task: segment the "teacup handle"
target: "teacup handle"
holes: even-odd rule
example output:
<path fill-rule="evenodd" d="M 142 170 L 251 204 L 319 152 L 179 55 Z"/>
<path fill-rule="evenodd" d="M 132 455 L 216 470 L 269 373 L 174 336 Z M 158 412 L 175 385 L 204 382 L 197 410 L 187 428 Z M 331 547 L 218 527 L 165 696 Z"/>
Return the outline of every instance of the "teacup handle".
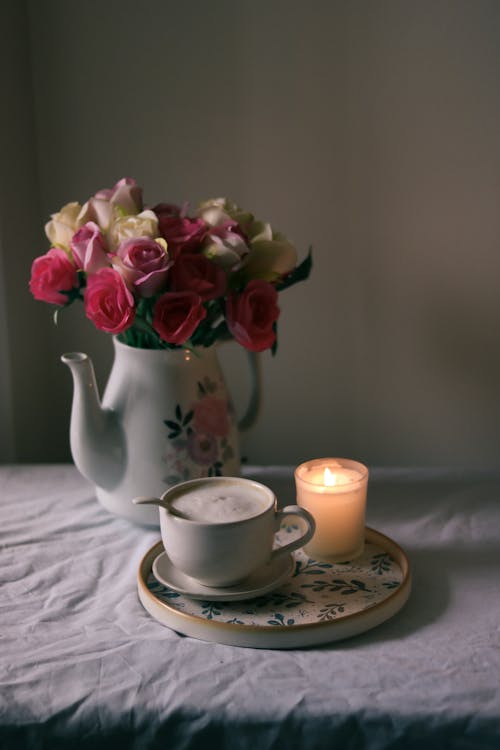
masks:
<path fill-rule="evenodd" d="M 286 554 L 303 546 L 309 542 L 315 531 L 315 521 L 310 512 L 303 508 L 296 505 L 290 505 L 275 513 L 275 518 L 278 531 L 283 517 L 293 515 L 298 516 L 306 522 L 308 527 L 306 531 L 298 538 L 280 547 L 273 550 L 272 557 L 273 558 Z"/>
<path fill-rule="evenodd" d="M 250 397 L 246 412 L 238 422 L 238 427 L 240 431 L 245 431 L 251 428 L 256 421 L 259 414 L 261 399 L 261 384 L 260 361 L 258 356 L 255 352 L 247 351 L 247 357 L 250 373 Z"/>

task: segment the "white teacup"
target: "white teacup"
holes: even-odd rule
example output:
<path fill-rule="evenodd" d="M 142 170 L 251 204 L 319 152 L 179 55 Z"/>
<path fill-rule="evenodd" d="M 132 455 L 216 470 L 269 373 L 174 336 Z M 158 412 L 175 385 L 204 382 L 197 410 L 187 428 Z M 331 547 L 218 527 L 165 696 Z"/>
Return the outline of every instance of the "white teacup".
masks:
<path fill-rule="evenodd" d="M 314 519 L 308 511 L 295 505 L 288 506 L 278 512 L 276 497 L 270 488 L 253 480 L 233 477 L 211 477 L 192 480 L 176 485 L 165 492 L 160 499 L 148 498 L 136 498 L 134 502 L 157 502 L 159 506 L 162 540 L 166 552 L 173 565 L 186 574 L 209 586 L 220 587 L 232 586 L 242 580 L 277 556 L 286 555 L 304 545 L 312 538 L 315 528 Z M 300 537 L 281 547 L 273 549 L 274 537 L 284 517 L 291 515 L 298 516 L 306 523 L 307 529 Z"/>

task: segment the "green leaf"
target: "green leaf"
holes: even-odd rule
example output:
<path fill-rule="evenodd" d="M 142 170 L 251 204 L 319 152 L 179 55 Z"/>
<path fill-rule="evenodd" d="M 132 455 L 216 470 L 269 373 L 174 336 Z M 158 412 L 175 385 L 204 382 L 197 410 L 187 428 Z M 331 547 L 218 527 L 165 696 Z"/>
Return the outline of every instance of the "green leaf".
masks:
<path fill-rule="evenodd" d="M 355 586 L 359 589 L 366 590 L 366 585 L 364 581 L 359 580 L 355 579 L 351 579 L 351 584 Z"/>
<path fill-rule="evenodd" d="M 62 306 L 67 307 L 71 304 L 77 299 L 83 300 L 82 296 L 79 289 L 73 288 L 70 290 L 58 290 L 58 293 L 67 296 L 67 301 Z"/>
<path fill-rule="evenodd" d="M 273 330 L 275 334 L 275 338 L 273 343 L 271 347 L 271 352 L 272 356 L 275 356 L 278 348 L 277 326 L 277 324 L 276 320 L 273 324 Z"/>
<path fill-rule="evenodd" d="M 185 426 L 192 420 L 194 413 L 194 411 L 192 410 L 185 415 L 182 425 Z"/>
<path fill-rule="evenodd" d="M 227 322 L 223 320 L 215 327 L 210 329 L 210 330 L 207 334 L 204 344 L 204 346 L 210 346 L 217 340 L 224 340 L 230 337 L 229 330 L 227 326 Z"/>
<path fill-rule="evenodd" d="M 177 404 L 175 411 L 176 418 L 180 421 L 182 420 L 182 412 L 179 404 Z"/>
<path fill-rule="evenodd" d="M 165 425 L 170 429 L 176 431 L 180 432 L 181 431 L 181 427 L 177 422 L 170 420 L 163 420 Z"/>

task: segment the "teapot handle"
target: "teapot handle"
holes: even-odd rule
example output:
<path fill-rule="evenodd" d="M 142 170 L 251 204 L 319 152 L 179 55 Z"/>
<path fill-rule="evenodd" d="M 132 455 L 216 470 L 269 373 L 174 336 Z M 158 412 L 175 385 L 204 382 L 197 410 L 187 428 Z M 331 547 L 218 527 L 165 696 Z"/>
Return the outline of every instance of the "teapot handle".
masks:
<path fill-rule="evenodd" d="M 247 409 L 245 413 L 239 421 L 238 426 L 240 431 L 246 431 L 255 423 L 260 410 L 261 400 L 261 375 L 260 360 L 257 353 L 247 350 L 247 357 L 250 373 L 250 389 L 251 387 L 250 397 Z"/>

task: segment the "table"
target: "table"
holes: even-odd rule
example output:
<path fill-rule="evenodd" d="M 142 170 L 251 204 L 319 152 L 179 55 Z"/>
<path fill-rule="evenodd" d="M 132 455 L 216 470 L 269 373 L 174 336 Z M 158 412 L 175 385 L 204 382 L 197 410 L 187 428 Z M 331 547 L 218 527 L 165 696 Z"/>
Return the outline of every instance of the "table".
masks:
<path fill-rule="evenodd" d="M 141 529 L 107 514 L 94 499 L 92 488 L 70 465 L 0 467 L 0 637 L 0 748 L 11 748 L 106 747 L 196 750 L 200 748 L 319 750 L 330 748 L 500 748 L 500 476 L 433 470 L 373 469 L 369 487 L 368 524 L 396 540 L 407 551 L 413 571 L 413 591 L 407 604 L 393 619 L 356 638 L 321 647 L 286 651 L 247 649 L 193 640 L 165 628 L 149 616 L 137 600 L 136 575 L 140 559 L 159 537 L 158 531 Z M 245 473 L 273 487 L 284 504 L 293 501 L 292 467 L 249 467 Z"/>

